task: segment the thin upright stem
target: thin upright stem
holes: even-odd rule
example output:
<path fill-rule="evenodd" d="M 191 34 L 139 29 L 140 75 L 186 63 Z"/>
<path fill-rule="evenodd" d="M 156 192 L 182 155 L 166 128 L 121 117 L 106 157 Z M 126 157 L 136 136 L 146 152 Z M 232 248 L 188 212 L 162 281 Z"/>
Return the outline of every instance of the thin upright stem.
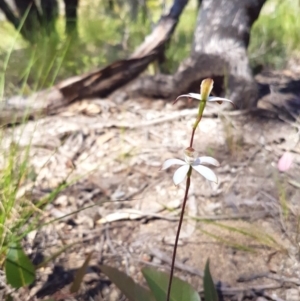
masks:
<path fill-rule="evenodd" d="M 203 115 L 198 115 L 198 116 L 194 125 L 193 124 L 193 128 L 191 136 L 190 143 L 189 147 L 192 147 L 193 145 L 193 143 L 195 132 L 201 120 L 202 116 Z"/>
<path fill-rule="evenodd" d="M 195 134 L 196 127 L 193 127 L 192 133 L 190 141 L 190 143 L 189 147 L 192 147 L 194 138 L 194 134 Z"/>
<path fill-rule="evenodd" d="M 182 207 L 180 218 L 176 235 L 175 241 L 172 258 L 171 268 L 169 281 L 167 295 L 166 301 L 168 301 L 170 300 L 170 296 L 172 283 L 174 271 L 175 262 L 177 249 L 179 238 L 180 233 L 184 215 L 184 212 L 186 204 L 188 198 L 188 194 L 190 185 L 190 181 L 191 169 L 188 173 L 186 183 L 186 188 L 183 202 Z"/>

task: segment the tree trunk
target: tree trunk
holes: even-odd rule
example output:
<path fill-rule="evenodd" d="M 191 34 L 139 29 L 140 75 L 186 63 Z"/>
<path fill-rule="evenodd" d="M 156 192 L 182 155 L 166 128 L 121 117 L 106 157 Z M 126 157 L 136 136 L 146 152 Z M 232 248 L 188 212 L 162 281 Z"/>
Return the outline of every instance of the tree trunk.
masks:
<path fill-rule="evenodd" d="M 46 33 L 49 35 L 56 32 L 55 23 L 56 20 L 58 16 L 58 5 L 57 0 L 43 0 L 39 3 L 41 4 L 42 16 L 43 28 L 45 28 Z"/>
<path fill-rule="evenodd" d="M 258 17 L 261 9 L 266 0 L 203 0 L 200 8 L 195 31 L 191 55 L 188 59 L 183 62 L 176 74 L 172 76 L 159 74 L 153 77 L 148 76 L 138 79 L 133 83 L 128 85 L 123 91 L 124 96 L 143 95 L 151 97 L 160 97 L 173 99 L 178 95 L 189 92 L 199 92 L 199 85 L 202 79 L 208 77 L 212 77 L 215 81 L 215 87 L 213 92 L 216 94 L 224 94 L 235 102 L 238 108 L 250 108 L 256 105 L 258 98 L 258 90 L 250 69 L 247 53 L 251 28 L 254 22 Z"/>
<path fill-rule="evenodd" d="M 20 25 L 20 21 L 14 13 L 10 6 L 4 1 L 6 0 L 0 0 L 0 10 L 2 10 L 6 17 L 8 21 L 12 23 L 16 30 L 19 26 Z"/>
<path fill-rule="evenodd" d="M 36 34 L 42 22 L 42 19 L 37 6 L 36 5 L 34 1 L 30 0 L 15 0 L 15 3 L 19 13 L 20 19 L 25 18 L 24 22 L 21 29 L 20 30 L 22 34 L 25 38 L 31 42 L 34 42 L 36 39 Z"/>
<path fill-rule="evenodd" d="M 31 0 L 14 0 L 14 2 L 18 12 L 19 17 L 15 15 L 11 7 L 4 0 L 0 0 L 0 8 L 4 13 L 8 21 L 12 23 L 17 30 L 20 30 L 20 32 L 25 39 L 32 43 L 36 42 L 41 36 L 48 35 L 52 34 L 55 30 L 55 22 L 58 15 L 58 7 L 57 0 L 44 0 L 40 1 L 40 8 L 36 5 L 35 1 Z M 21 22 L 23 27 L 20 28 Z"/>
<path fill-rule="evenodd" d="M 79 2 L 79 0 L 64 0 L 65 6 L 66 29 L 65 29 L 67 34 L 70 35 L 77 34 L 77 10 Z"/>

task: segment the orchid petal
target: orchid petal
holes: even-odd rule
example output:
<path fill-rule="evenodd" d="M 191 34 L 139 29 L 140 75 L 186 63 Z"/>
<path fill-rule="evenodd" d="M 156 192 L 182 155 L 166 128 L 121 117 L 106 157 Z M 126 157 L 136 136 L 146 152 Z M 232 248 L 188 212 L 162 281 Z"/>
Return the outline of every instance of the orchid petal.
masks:
<path fill-rule="evenodd" d="M 182 166 L 177 169 L 173 176 L 173 181 L 175 185 L 177 185 L 182 182 L 185 178 L 190 168 L 190 165 L 186 164 Z"/>
<path fill-rule="evenodd" d="M 192 165 L 196 166 L 199 165 L 206 164 L 210 164 L 216 166 L 220 166 L 220 164 L 215 158 L 207 156 L 202 156 L 204 157 L 200 157 L 196 158 L 196 159 Z"/>
<path fill-rule="evenodd" d="M 218 181 L 218 179 L 214 172 L 209 168 L 205 166 L 199 165 L 192 165 L 192 168 L 195 170 L 205 178 L 209 181 L 217 183 Z"/>
<path fill-rule="evenodd" d="M 182 165 L 186 164 L 186 162 L 180 159 L 176 159 L 172 158 L 174 159 L 169 159 L 164 162 L 162 166 L 161 170 L 164 170 L 168 168 L 173 165 Z"/>
<path fill-rule="evenodd" d="M 180 98 L 186 97 L 189 98 L 193 98 L 199 100 L 201 100 L 201 94 L 193 93 L 188 93 L 190 94 L 185 94 L 178 96 L 174 102 L 172 103 L 175 104 L 178 100 Z"/>
<path fill-rule="evenodd" d="M 201 94 L 193 93 L 189 93 L 189 96 L 195 99 L 200 100 L 201 100 Z"/>
<path fill-rule="evenodd" d="M 174 104 L 181 98 L 185 97 L 189 98 L 191 97 L 187 94 L 183 94 L 185 95 L 181 95 L 177 97 L 173 103 Z"/>
<path fill-rule="evenodd" d="M 234 104 L 233 101 L 230 100 L 225 98 L 211 96 L 211 97 L 208 98 L 208 101 L 214 102 L 218 102 L 220 104 L 223 102 L 231 102 L 229 103 Z"/>

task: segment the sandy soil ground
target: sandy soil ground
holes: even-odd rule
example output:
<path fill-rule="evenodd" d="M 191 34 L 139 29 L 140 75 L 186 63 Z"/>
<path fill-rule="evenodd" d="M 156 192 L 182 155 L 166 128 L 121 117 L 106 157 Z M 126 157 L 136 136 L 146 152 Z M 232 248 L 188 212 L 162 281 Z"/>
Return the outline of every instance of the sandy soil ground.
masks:
<path fill-rule="evenodd" d="M 66 180 L 75 182 L 61 192 L 57 198 L 46 207 L 43 220 L 60 219 L 26 237 L 25 247 L 36 264 L 65 246 L 71 246 L 46 266 L 38 270 L 36 282 L 28 289 L 14 293 L 16 300 L 42 300 L 51 297 L 57 300 L 124 300 L 121 294 L 100 271 L 99 265 L 104 263 L 119 268 L 141 283 L 145 283 L 140 271 L 141 267 L 149 265 L 168 271 L 184 190 L 184 183 L 176 188 L 172 181 L 173 169 L 160 171 L 161 164 L 168 158 L 183 158 L 183 151 L 188 145 L 192 124 L 196 115 L 196 103 L 181 101 L 174 106 L 162 100 L 133 99 L 117 105 L 108 99 L 85 100 L 70 106 L 60 115 L 46 117 L 15 129 L 14 136 L 7 128 L 7 136 L 2 139 L 4 147 L 9 145 L 14 138 L 23 148 L 31 141 L 30 161 L 36 177 L 34 182 L 27 183 L 26 190 L 32 200 L 38 200 Z M 182 264 L 176 269 L 175 274 L 190 283 L 201 292 L 202 282 L 201 276 L 206 260 L 210 258 L 212 274 L 215 280 L 219 280 L 223 288 L 232 287 L 232 295 L 224 300 L 300 300 L 299 220 L 300 212 L 300 163 L 299 124 L 283 115 L 278 116 L 259 110 L 251 112 L 235 111 L 224 111 L 221 105 L 209 105 L 195 137 L 195 147 L 201 155 L 211 155 L 221 162 L 221 166 L 214 169 L 219 178 L 218 185 L 211 185 L 198 174 L 194 174 L 179 245 L 177 261 Z M 92 259 L 81 290 L 76 296 L 70 296 L 68 292 L 76 269 L 82 265 L 86 257 L 93 250 Z M 278 171 L 278 162 L 284 153 L 292 154 L 293 165 L 285 172 Z M 3 292 L 10 288 L 3 286 Z"/>

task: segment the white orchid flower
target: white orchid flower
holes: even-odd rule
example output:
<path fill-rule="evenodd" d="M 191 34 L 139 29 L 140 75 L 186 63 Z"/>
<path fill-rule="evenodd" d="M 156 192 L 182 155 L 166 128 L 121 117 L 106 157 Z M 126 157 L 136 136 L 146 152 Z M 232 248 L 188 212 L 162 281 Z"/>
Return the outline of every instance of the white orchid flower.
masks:
<path fill-rule="evenodd" d="M 208 102 L 216 102 L 220 104 L 222 104 L 224 102 L 228 102 L 234 105 L 233 101 L 229 100 L 230 99 L 225 98 L 210 96 L 207 99 Z M 179 98 L 186 97 L 192 98 L 202 101 L 200 100 L 204 100 L 203 99 L 201 94 L 193 93 L 189 93 L 187 94 L 179 95 L 175 101 L 176 103 Z"/>
<path fill-rule="evenodd" d="M 218 181 L 217 177 L 213 171 L 209 168 L 202 164 L 210 164 L 215 166 L 219 166 L 219 162 L 215 159 L 211 157 L 207 156 L 198 157 L 194 158 L 195 152 L 193 148 L 190 147 L 185 150 L 185 160 L 177 159 L 169 159 L 164 162 L 161 169 L 164 170 L 174 165 L 181 165 L 175 172 L 173 176 L 173 181 L 175 185 L 179 184 L 184 180 L 188 173 L 191 168 L 200 174 L 209 181 L 217 183 Z"/>
<path fill-rule="evenodd" d="M 178 96 L 174 102 L 175 104 L 179 98 L 185 97 L 192 98 L 196 99 L 200 101 L 205 101 L 216 102 L 220 104 L 221 104 L 224 102 L 228 102 L 234 105 L 234 103 L 230 100 L 226 98 L 217 97 L 211 96 L 209 96 L 213 88 L 213 80 L 209 78 L 207 78 L 202 81 L 200 89 L 200 94 L 194 93 L 190 93 Z"/>

